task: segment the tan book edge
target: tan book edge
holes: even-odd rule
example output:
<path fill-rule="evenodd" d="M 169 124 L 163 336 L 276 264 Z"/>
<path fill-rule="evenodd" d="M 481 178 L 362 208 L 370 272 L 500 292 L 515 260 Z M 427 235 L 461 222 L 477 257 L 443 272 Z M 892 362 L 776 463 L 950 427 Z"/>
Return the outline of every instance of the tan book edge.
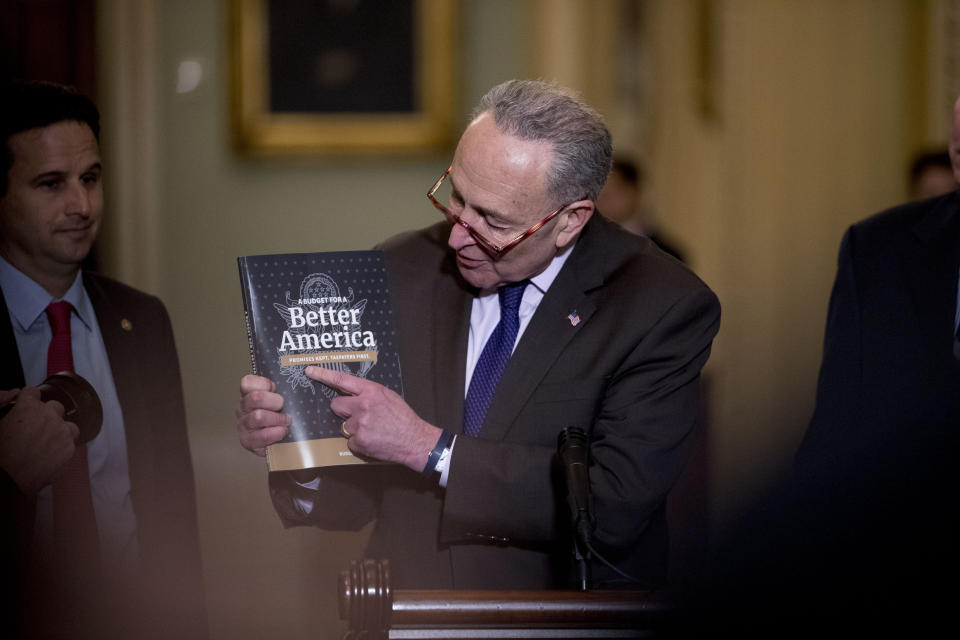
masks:
<path fill-rule="evenodd" d="M 266 448 L 268 467 L 269 471 L 285 471 L 319 467 L 359 464 L 366 464 L 366 462 L 352 453 L 347 446 L 345 438 L 336 437 L 285 443 L 275 443 Z"/>

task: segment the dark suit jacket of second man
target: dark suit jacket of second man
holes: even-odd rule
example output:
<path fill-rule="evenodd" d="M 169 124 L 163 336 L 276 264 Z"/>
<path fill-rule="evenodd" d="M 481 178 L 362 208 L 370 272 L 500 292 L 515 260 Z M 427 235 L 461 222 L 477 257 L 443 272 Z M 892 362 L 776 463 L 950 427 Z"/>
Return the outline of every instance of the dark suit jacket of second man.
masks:
<path fill-rule="evenodd" d="M 960 352 L 954 329 L 960 261 L 960 196 L 955 192 L 934 199 L 897 206 L 851 226 L 844 236 L 840 250 L 838 271 L 831 298 L 815 411 L 797 458 L 801 474 L 882 474 L 892 484 L 904 486 L 904 463 L 915 471 L 929 473 L 931 465 L 960 440 Z"/>

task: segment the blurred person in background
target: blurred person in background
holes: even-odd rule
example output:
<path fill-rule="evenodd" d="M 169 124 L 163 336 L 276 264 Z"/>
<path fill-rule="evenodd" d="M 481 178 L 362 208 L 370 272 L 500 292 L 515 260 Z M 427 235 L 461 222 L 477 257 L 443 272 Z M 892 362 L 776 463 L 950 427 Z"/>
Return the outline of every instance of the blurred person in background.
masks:
<path fill-rule="evenodd" d="M 659 247 L 679 260 L 684 261 L 684 253 L 673 240 L 666 236 L 655 222 L 651 213 L 644 203 L 644 190 L 645 176 L 642 165 L 631 159 L 624 157 L 615 157 L 612 164 L 611 172 L 597 200 L 597 208 L 600 213 L 634 233 L 648 237 L 656 243 Z"/>
<path fill-rule="evenodd" d="M 177 355 L 167 312 L 159 299 L 80 268 L 97 236 L 103 212 L 103 170 L 99 147 L 99 113 L 92 101 L 72 89 L 55 84 L 14 82 L 0 87 L 0 125 L 3 129 L 2 166 L 0 170 L 0 355 L 0 402 L 7 411 L 0 420 L 0 504 L 2 540 L 5 638 L 205 638 L 207 634 L 193 479 Z M 103 419 L 100 433 L 87 443 L 76 441 L 77 425 L 63 419 L 63 407 L 56 401 L 43 402 L 35 387 L 52 373 L 73 370 L 92 384 L 103 406 Z"/>
<path fill-rule="evenodd" d="M 939 196 L 958 189 L 958 183 L 954 173 L 949 152 L 942 150 L 936 150 L 919 153 L 912 160 L 909 173 L 909 200 L 923 200 Z"/>

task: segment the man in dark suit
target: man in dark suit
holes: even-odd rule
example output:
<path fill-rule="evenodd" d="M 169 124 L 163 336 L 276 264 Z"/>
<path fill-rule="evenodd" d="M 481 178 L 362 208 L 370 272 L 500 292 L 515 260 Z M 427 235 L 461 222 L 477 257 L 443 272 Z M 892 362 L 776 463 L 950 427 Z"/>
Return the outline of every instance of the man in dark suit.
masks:
<path fill-rule="evenodd" d="M 960 266 L 960 201 L 956 190 L 944 195 L 895 207 L 855 224 L 847 230 L 840 248 L 838 272 L 831 297 L 815 412 L 797 456 L 802 473 L 829 466 L 829 473 L 847 470 L 859 476 L 862 471 L 842 460 L 844 456 L 856 456 L 878 473 L 885 473 L 880 467 L 881 456 L 895 456 L 902 462 L 918 469 L 930 465 L 929 454 L 943 451 L 942 446 L 956 442 L 960 420 L 960 365 L 958 277 Z M 960 100 L 955 104 L 954 127 L 949 148 L 955 175 L 960 179 Z"/>
<path fill-rule="evenodd" d="M 955 192 L 894 207 L 852 225 L 843 236 L 829 310 L 814 414 L 795 459 L 795 479 L 778 535 L 771 537 L 772 526 L 765 526 L 766 546 L 790 554 L 774 563 L 762 558 L 752 577 L 763 576 L 765 594 L 780 593 L 777 608 L 765 606 L 772 620 L 788 611 L 816 610 L 804 632 L 821 623 L 854 627 L 862 634 L 874 626 L 889 633 L 893 625 L 905 625 L 913 636 L 944 623 L 959 592 L 952 586 L 960 564 L 957 549 L 956 466 L 960 456 L 960 356 L 958 280 L 960 273 L 960 197 Z M 960 100 L 956 101 L 950 151 L 955 175 L 960 179 Z M 758 536 L 743 536 L 741 549 L 756 549 Z M 776 495 L 786 502 L 787 491 Z"/>
<path fill-rule="evenodd" d="M 169 637 L 202 638 L 207 636 L 193 480 L 178 362 L 169 318 L 160 300 L 107 278 L 80 270 L 98 232 L 103 208 L 98 113 L 92 101 L 70 89 L 46 83 L 16 83 L 4 88 L 0 109 L 4 137 L 0 211 L 0 396 L 8 411 L 0 420 L 0 507 L 5 594 L 16 593 L 3 608 L 5 627 L 15 637 Z M 103 406 L 103 427 L 89 443 L 75 442 L 77 427 L 63 419 L 63 407 L 55 401 L 43 402 L 34 386 L 51 373 L 50 368 L 75 370 L 94 386 Z M 54 344 L 64 337 L 63 349 L 54 356 Z M 62 322 L 54 308 L 64 309 Z"/>
<path fill-rule="evenodd" d="M 644 238 L 629 233 L 595 213 L 595 201 L 610 169 L 611 140 L 598 114 L 565 89 L 542 82 L 510 81 L 487 92 L 462 136 L 451 164 L 429 195 L 448 221 L 394 238 L 383 244 L 400 342 L 404 398 L 375 383 L 319 367 L 307 368 L 307 375 L 340 391 L 330 406 L 344 421 L 341 429 L 353 452 L 397 465 L 327 469 L 317 474 L 273 473 L 269 481 L 275 505 L 286 525 L 310 524 L 328 528 L 358 528 L 376 519 L 367 555 L 390 560 L 393 585 L 402 588 L 568 588 L 572 545 L 564 503 L 565 489 L 556 465 L 557 435 L 566 426 L 585 430 L 592 459 L 589 482 L 595 507 L 594 548 L 638 582 L 628 583 L 595 567 L 598 586 L 651 586 L 664 583 L 667 545 L 665 498 L 690 453 L 701 372 L 719 323 L 719 305 L 713 293 L 685 267 Z M 242 445 L 258 454 L 285 434 L 289 420 L 271 381 L 249 375 L 243 379 L 237 427 Z M 488 356 L 502 335 L 509 335 L 502 373 L 491 373 Z M 478 401 L 493 378 L 492 397 Z"/>
<path fill-rule="evenodd" d="M 829 310 L 814 414 L 788 477 L 776 481 L 749 505 L 714 543 L 705 572 L 685 595 L 686 615 L 677 617 L 676 637 L 799 638 L 822 637 L 933 637 L 953 621 L 960 565 L 956 475 L 960 438 L 960 356 L 958 284 L 960 277 L 960 197 L 954 192 L 894 207 L 852 225 L 843 236 Z M 956 101 L 950 149 L 954 173 L 960 180 L 960 100 Z"/>

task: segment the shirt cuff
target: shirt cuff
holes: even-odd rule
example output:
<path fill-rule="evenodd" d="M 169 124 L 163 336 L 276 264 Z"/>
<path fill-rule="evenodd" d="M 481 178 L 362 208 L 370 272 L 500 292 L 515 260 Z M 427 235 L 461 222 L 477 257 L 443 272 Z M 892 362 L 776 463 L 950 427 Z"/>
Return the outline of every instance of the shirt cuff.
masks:
<path fill-rule="evenodd" d="M 293 480 L 296 485 L 307 491 L 295 491 L 292 497 L 295 507 L 301 511 L 305 515 L 310 515 L 314 506 L 315 500 L 315 496 L 308 493 L 318 491 L 321 480 L 320 474 L 306 483 Z"/>
<path fill-rule="evenodd" d="M 455 434 L 450 446 L 450 447 L 443 452 L 437 464 L 437 469 L 441 474 L 439 482 L 440 486 L 444 488 L 447 486 L 451 465 L 449 463 L 452 456 L 456 441 L 457 436 Z"/>

